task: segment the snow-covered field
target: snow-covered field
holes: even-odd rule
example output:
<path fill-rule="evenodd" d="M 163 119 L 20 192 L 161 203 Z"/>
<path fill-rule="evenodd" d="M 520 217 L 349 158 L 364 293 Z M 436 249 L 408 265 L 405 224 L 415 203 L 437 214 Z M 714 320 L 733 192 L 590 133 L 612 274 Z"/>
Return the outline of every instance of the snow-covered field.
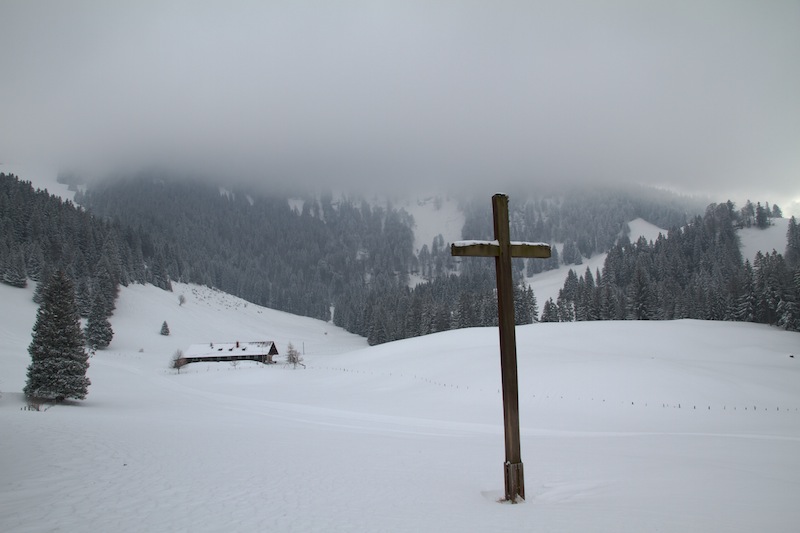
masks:
<path fill-rule="evenodd" d="M 35 306 L 30 299 L 33 290 L 0 286 L 0 530 L 7 532 L 72 531 L 663 531 L 797 531 L 800 515 L 800 335 L 760 325 L 690 321 L 541 324 L 518 328 L 522 446 L 528 500 L 518 505 L 501 505 L 503 442 L 497 331 L 492 328 L 455 331 L 373 347 L 329 324 L 261 308 L 205 288 L 176 284 L 174 294 L 143 285 L 123 289 L 112 322 L 116 335 L 111 347 L 91 358 L 89 397 L 38 412 L 26 411 L 22 394 Z M 173 351 L 196 342 L 274 339 L 283 353 L 289 341 L 304 352 L 308 369 L 220 363 L 187 366 L 179 375 L 167 368 Z M 162 321 L 168 321 L 171 336 L 158 335 Z"/>

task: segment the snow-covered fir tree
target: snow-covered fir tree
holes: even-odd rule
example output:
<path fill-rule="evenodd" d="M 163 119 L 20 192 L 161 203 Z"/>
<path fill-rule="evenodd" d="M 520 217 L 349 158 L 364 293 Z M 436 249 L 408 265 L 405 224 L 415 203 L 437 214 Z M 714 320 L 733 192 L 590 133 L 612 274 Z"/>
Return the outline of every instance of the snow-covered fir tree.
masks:
<path fill-rule="evenodd" d="M 541 318 L 541 322 L 559 322 L 558 309 L 556 304 L 551 297 L 545 303 L 543 309 Z"/>
<path fill-rule="evenodd" d="M 89 365 L 75 299 L 73 283 L 62 271 L 57 271 L 47 283 L 42 292 L 42 303 L 39 308 L 33 330 L 33 339 L 28 349 L 32 360 L 27 370 L 27 381 L 23 391 L 28 398 L 46 399 L 59 401 L 67 398 L 82 399 L 86 397 L 90 381 L 86 374 Z"/>
<path fill-rule="evenodd" d="M 93 350 L 97 350 L 107 348 L 113 338 L 113 330 L 109 321 L 106 315 L 106 303 L 98 298 L 93 304 L 90 312 L 85 330 L 86 341 L 86 345 Z"/>
<path fill-rule="evenodd" d="M 787 265 L 792 268 L 800 267 L 800 228 L 795 217 L 791 217 L 788 224 L 787 231 L 787 243 L 784 255 Z"/>
<path fill-rule="evenodd" d="M 22 253 L 12 253 L 7 256 L 0 279 L 5 283 L 12 286 L 22 288 L 27 287 L 27 278 L 25 262 Z"/>

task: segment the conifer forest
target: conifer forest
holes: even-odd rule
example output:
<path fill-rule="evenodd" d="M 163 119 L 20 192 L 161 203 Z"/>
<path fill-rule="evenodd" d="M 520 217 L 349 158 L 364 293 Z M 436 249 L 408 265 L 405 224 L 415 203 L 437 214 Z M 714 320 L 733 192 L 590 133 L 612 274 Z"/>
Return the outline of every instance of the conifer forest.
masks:
<path fill-rule="evenodd" d="M 210 181 L 181 179 L 151 171 L 92 183 L 76 193 L 75 202 L 61 200 L 12 175 L 0 174 L 0 280 L 18 287 L 47 280 L 58 269 L 72 280 L 78 312 L 88 320 L 86 335 L 91 349 L 103 349 L 113 335 L 108 324 L 120 284 L 149 283 L 171 291 L 171 280 L 206 285 L 271 308 L 332 322 L 376 344 L 455 328 L 496 325 L 497 318 L 493 261 L 456 261 L 441 234 L 415 251 L 413 216 L 388 201 L 321 193 L 290 196 L 246 186 L 221 188 Z M 730 202 L 700 206 L 690 199 L 655 189 L 606 187 L 513 193 L 510 214 L 512 239 L 557 244 L 550 260 L 514 260 L 516 322 L 522 324 L 540 321 L 639 320 L 691 318 L 761 322 L 794 331 L 800 330 L 800 231 L 794 218 L 789 221 L 785 249 L 761 253 L 751 262 L 741 257 L 736 229 L 767 226 L 782 213 L 777 205 L 746 202 L 741 208 Z M 491 239 L 491 208 L 486 198 L 457 198 L 465 218 L 463 239 Z M 556 300 L 538 301 L 525 278 L 566 264 L 572 267 Z M 629 240 L 627 222 L 638 217 L 667 230 L 654 241 Z M 602 271 L 581 267 L 585 258 L 608 252 Z"/>

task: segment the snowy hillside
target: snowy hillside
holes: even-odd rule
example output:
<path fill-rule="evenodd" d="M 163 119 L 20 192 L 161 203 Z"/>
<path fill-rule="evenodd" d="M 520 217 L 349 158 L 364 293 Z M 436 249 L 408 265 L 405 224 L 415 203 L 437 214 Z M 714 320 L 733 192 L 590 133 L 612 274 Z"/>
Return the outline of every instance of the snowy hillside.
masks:
<path fill-rule="evenodd" d="M 46 165 L 41 165 L 0 163 L 0 173 L 15 175 L 22 180 L 31 182 L 34 187 L 40 189 L 45 189 L 51 194 L 64 200 L 73 200 L 75 196 L 75 192 L 69 190 L 67 184 L 57 183 L 58 171 L 54 166 Z"/>
<path fill-rule="evenodd" d="M 402 207 L 414 217 L 415 224 L 414 233 L 414 253 L 418 253 L 422 246 L 427 245 L 430 249 L 433 239 L 441 233 L 445 243 L 451 243 L 462 239 L 462 234 L 465 218 L 456 201 L 444 195 L 432 195 L 407 201 Z"/>
<path fill-rule="evenodd" d="M 788 219 L 780 219 L 771 219 L 773 225 L 763 230 L 756 228 L 747 228 L 739 230 L 740 246 L 743 260 L 748 259 L 752 262 L 758 250 L 767 255 L 774 250 L 781 254 L 785 251 L 787 239 Z M 607 254 L 603 253 L 584 260 L 583 265 L 562 265 L 559 269 L 543 272 L 527 279 L 528 283 L 534 290 L 540 309 L 545 301 L 549 298 L 556 300 L 559 291 L 563 286 L 569 270 L 575 270 L 579 276 L 583 274 L 588 266 L 594 274 L 598 269 L 602 272 Z M 627 223 L 630 229 L 629 238 L 633 243 L 640 237 L 644 237 L 648 241 L 655 241 L 660 233 L 667 235 L 667 231 L 640 218 Z"/>
<path fill-rule="evenodd" d="M 528 278 L 527 281 L 535 293 L 540 311 L 547 300 L 551 298 L 556 301 L 559 290 L 563 287 L 569 271 L 574 270 L 580 277 L 584 273 L 587 267 L 595 274 L 598 269 L 602 273 L 607 253 L 602 253 L 583 260 L 583 265 L 561 265 L 560 268 L 540 273 Z M 660 233 L 666 235 L 666 231 L 640 218 L 628 222 L 629 231 L 629 238 L 633 243 L 642 236 L 648 241 L 655 241 Z M 560 255 L 562 244 L 557 243 Z"/>
<path fill-rule="evenodd" d="M 522 446 L 528 501 L 516 506 L 495 503 L 502 495 L 503 441 L 496 328 L 458 330 L 369 348 L 363 340 L 322 322 L 267 310 L 208 289 L 177 284 L 173 294 L 147 286 L 123 287 L 112 322 L 116 335 L 110 347 L 91 358 L 89 398 L 37 412 L 23 411 L 22 391 L 36 306 L 30 301 L 32 290 L 0 286 L 0 441 L 0 531 L 44 531 L 565 531 L 580 532 L 795 531 L 800 517 L 795 500 L 800 488 L 800 335 L 754 324 L 688 321 L 539 324 L 518 328 Z M 187 366 L 179 375 L 167 368 L 172 352 L 193 342 L 274 339 L 283 353 L 289 341 L 304 350 L 308 369 L 224 363 Z M 162 321 L 168 321 L 172 335 L 158 335 Z M 179 293 L 188 301 L 178 306 Z"/>
<path fill-rule="evenodd" d="M 770 219 L 772 225 L 763 230 L 755 227 L 740 229 L 738 233 L 740 239 L 742 255 L 743 260 L 749 259 L 752 264 L 754 258 L 759 250 L 764 254 L 769 254 L 774 250 L 781 254 L 785 252 L 787 241 L 787 234 L 789 219 L 784 218 L 774 219 Z"/>

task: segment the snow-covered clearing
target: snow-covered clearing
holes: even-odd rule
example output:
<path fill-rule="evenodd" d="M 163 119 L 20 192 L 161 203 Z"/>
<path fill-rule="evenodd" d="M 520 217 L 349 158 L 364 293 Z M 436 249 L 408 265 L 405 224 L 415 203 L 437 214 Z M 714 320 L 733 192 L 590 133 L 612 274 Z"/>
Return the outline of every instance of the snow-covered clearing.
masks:
<path fill-rule="evenodd" d="M 34 188 L 45 189 L 52 195 L 60 198 L 64 200 L 74 200 L 75 196 L 75 191 L 70 191 L 67 184 L 58 183 L 58 170 L 54 165 L 40 164 L 17 164 L 5 162 L 0 162 L 0 173 L 3 173 L 17 176 L 21 180 L 31 182 Z"/>
<path fill-rule="evenodd" d="M 561 265 L 558 269 L 542 272 L 526 279 L 536 296 L 540 311 L 546 301 L 550 298 L 556 301 L 559 290 L 563 287 L 569 271 L 574 270 L 578 276 L 584 276 L 587 266 L 594 276 L 598 270 L 602 273 L 607 253 L 600 253 L 588 258 L 584 258 L 582 265 Z M 642 236 L 649 242 L 655 241 L 660 233 L 666 234 L 666 230 L 660 228 L 640 218 L 628 222 L 630 242 L 634 242 Z M 560 258 L 563 243 L 556 243 Z"/>
<path fill-rule="evenodd" d="M 760 251 L 765 255 L 770 254 L 774 250 L 783 255 L 787 244 L 787 235 L 789 219 L 783 218 L 777 219 L 770 219 L 772 225 L 763 230 L 755 227 L 740 229 L 738 233 L 740 239 L 742 255 L 742 259 L 749 259 L 752 264 L 758 251 Z"/>
<path fill-rule="evenodd" d="M 666 237 L 667 231 L 641 218 L 637 218 L 628 223 L 629 231 L 629 238 L 631 242 L 636 242 L 640 237 L 644 237 L 649 242 L 653 242 L 657 240 L 659 234 L 664 234 Z"/>
<path fill-rule="evenodd" d="M 398 205 L 413 216 L 415 222 L 414 235 L 414 253 L 418 253 L 424 245 L 431 247 L 434 238 L 441 234 L 446 244 L 461 240 L 465 217 L 455 200 L 443 194 L 424 196 Z"/>
<path fill-rule="evenodd" d="M 518 328 L 522 446 L 528 501 L 514 506 L 495 503 L 502 495 L 503 440 L 497 331 L 493 328 L 460 330 L 373 347 L 329 324 L 261 308 L 209 289 L 176 284 L 174 294 L 143 285 L 123 288 L 112 322 L 116 335 L 109 349 L 91 358 L 89 398 L 37 412 L 21 410 L 30 331 L 36 312 L 31 290 L 0 286 L 0 472 L 0 530 L 7 532 L 52 531 L 631 531 L 796 531 L 800 516 L 800 335 L 758 325 L 692 321 L 541 324 Z M 190 365 L 179 374 L 167 368 L 173 351 L 198 341 L 275 340 L 283 353 L 289 341 L 305 352 L 307 370 L 251 363 Z M 171 336 L 158 335 L 162 321 L 169 322 Z M 179 307 L 177 294 L 185 294 L 187 303 Z"/>

